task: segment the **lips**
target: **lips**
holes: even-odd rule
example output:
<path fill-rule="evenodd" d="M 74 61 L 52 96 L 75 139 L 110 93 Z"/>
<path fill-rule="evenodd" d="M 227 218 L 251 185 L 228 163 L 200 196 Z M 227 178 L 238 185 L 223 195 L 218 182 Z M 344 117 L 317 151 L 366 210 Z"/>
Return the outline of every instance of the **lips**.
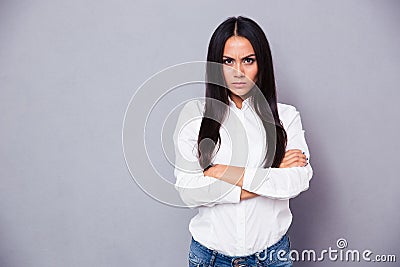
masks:
<path fill-rule="evenodd" d="M 231 84 L 235 87 L 240 88 L 246 86 L 246 83 L 244 82 L 234 82 Z"/>

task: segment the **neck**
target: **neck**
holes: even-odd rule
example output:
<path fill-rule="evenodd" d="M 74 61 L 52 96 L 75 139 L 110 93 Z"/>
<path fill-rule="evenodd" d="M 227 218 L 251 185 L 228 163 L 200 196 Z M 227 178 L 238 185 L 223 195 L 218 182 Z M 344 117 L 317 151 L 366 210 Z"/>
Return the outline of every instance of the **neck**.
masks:
<path fill-rule="evenodd" d="M 242 102 L 249 96 L 247 95 L 243 96 L 239 96 L 232 93 L 230 93 L 229 96 L 235 104 L 238 109 L 241 109 L 242 107 Z"/>

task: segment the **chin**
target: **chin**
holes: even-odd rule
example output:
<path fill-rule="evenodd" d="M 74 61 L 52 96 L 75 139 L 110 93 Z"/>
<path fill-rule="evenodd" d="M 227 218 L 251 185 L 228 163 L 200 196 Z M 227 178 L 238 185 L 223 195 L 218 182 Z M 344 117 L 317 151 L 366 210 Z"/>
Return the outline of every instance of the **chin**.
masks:
<path fill-rule="evenodd" d="M 230 89 L 230 92 L 235 95 L 242 97 L 245 97 L 250 93 L 251 89 L 241 89 L 233 88 L 235 89 Z"/>

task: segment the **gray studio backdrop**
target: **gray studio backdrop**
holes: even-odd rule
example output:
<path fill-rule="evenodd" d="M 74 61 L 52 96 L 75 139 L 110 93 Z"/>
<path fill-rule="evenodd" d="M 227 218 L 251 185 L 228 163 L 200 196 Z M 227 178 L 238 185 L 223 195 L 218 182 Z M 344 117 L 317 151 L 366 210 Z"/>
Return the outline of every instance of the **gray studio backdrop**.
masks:
<path fill-rule="evenodd" d="M 325 1 L 161 1 L 155 4 L 148 1 L 52 1 L 3 1 L 0 7 L 0 267 L 41 266 L 186 266 L 190 236 L 187 224 L 196 211 L 164 205 L 143 192 L 130 176 L 122 151 L 122 123 L 129 100 L 142 83 L 155 73 L 171 65 L 194 60 L 204 60 L 210 35 L 217 25 L 230 15 L 246 15 L 257 21 L 266 32 L 271 44 L 277 78 L 279 102 L 295 105 L 300 111 L 312 157 L 314 175 L 310 189 L 291 201 L 294 220 L 289 232 L 293 248 L 321 250 L 335 247 L 338 238 L 346 238 L 349 249 L 370 250 L 375 254 L 400 254 L 400 217 L 395 205 L 400 184 L 398 175 L 399 131 L 400 36 L 398 32 L 400 17 L 400 1 L 345 0 Z M 398 263 L 348 263 L 326 260 L 322 262 L 299 262 L 294 266 L 341 266 L 348 264 L 363 266 L 398 266 Z M 172 175 L 172 169 L 159 154 L 158 162 L 164 172 Z M 187 96 L 202 95 L 202 91 L 188 90 Z M 152 131 L 154 138 L 159 138 L 159 133 Z"/>

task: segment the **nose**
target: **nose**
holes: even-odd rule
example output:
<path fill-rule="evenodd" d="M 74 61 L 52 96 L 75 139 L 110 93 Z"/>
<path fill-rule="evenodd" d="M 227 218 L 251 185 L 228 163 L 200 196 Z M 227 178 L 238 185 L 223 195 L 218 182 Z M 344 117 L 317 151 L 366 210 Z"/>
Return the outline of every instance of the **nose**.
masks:
<path fill-rule="evenodd" d="M 241 63 L 239 63 L 235 65 L 234 70 L 235 70 L 234 75 L 235 78 L 239 78 L 244 77 L 244 69 Z"/>

